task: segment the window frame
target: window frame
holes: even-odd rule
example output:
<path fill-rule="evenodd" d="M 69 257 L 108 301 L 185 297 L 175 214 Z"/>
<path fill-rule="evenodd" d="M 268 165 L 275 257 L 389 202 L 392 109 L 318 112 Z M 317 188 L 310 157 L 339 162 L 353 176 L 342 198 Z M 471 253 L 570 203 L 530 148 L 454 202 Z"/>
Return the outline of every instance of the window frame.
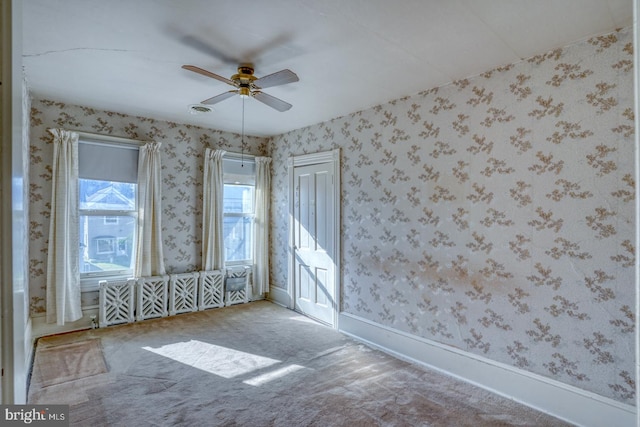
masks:
<path fill-rule="evenodd" d="M 226 153 L 223 158 L 223 224 L 225 218 L 248 218 L 250 222 L 250 233 L 251 239 L 249 251 L 251 255 L 249 259 L 228 261 L 226 250 L 224 256 L 224 267 L 253 266 L 255 253 L 255 193 L 256 189 L 255 174 L 255 156 L 243 155 L 232 153 Z M 225 204 L 224 202 L 225 194 L 224 187 L 228 185 L 248 186 L 251 187 L 251 212 L 226 212 L 224 209 Z M 248 165 L 252 168 L 253 173 L 247 174 L 240 180 L 237 175 L 230 174 L 225 167 L 225 161 L 243 163 L 245 167 Z"/>
<path fill-rule="evenodd" d="M 99 290 L 99 280 L 115 280 L 124 279 L 132 277 L 134 273 L 136 236 L 139 225 L 138 218 L 137 179 L 135 182 L 121 181 L 136 185 L 135 191 L 136 197 L 133 209 L 129 210 L 95 209 L 80 209 L 80 200 L 78 200 L 78 220 L 85 216 L 91 218 L 102 218 L 101 222 L 105 225 L 115 225 L 122 224 L 121 218 L 125 217 L 130 218 L 134 218 L 134 232 L 132 246 L 132 259 L 130 268 L 105 271 L 89 272 L 80 272 L 80 278 L 81 292 L 89 292 Z M 144 142 L 129 139 L 79 132 L 80 136 L 78 144 L 85 144 L 100 145 L 108 147 L 126 148 L 138 151 Z M 97 238 L 112 238 L 115 250 L 113 255 L 117 255 L 120 245 L 120 239 L 116 236 L 106 236 L 97 236 Z M 95 179 L 82 176 L 78 176 L 78 185 L 82 179 Z M 107 219 L 116 217 L 117 221 L 114 223 L 109 223 Z M 79 236 L 79 244 L 82 244 L 82 236 Z M 94 242 L 86 242 L 89 246 Z M 110 180 L 103 179 L 104 183 Z M 82 224 L 78 224 L 79 229 Z M 80 198 L 80 191 L 78 195 Z"/>
<path fill-rule="evenodd" d="M 94 272 L 80 272 L 81 287 L 83 291 L 97 290 L 99 281 L 103 279 L 114 279 L 127 278 L 133 276 L 133 265 L 130 268 L 124 269 Z M 106 210 L 78 209 L 78 218 L 86 217 L 90 218 L 111 217 L 116 217 L 120 219 L 121 217 L 134 218 L 136 228 L 139 224 L 137 222 L 138 215 L 137 206 L 132 210 Z M 101 253 L 96 250 L 97 254 L 118 253 L 119 240 L 117 236 L 104 236 L 95 236 L 97 246 L 97 239 L 111 239 L 113 242 L 114 251 Z M 136 231 L 134 231 L 134 246 L 135 244 L 135 237 Z M 133 259 L 131 264 L 135 263 L 135 259 Z M 86 242 L 90 245 L 94 242 Z M 135 257 L 135 252 L 132 256 Z"/>
<path fill-rule="evenodd" d="M 224 211 L 224 194 L 226 193 L 223 189 L 223 225 L 226 218 L 248 218 L 250 225 L 250 230 L 249 232 L 251 236 L 250 246 L 249 250 L 252 256 L 248 259 L 228 261 L 226 250 L 225 253 L 225 257 L 224 262 L 225 266 L 234 266 L 253 265 L 254 261 L 253 253 L 254 255 L 255 236 L 254 238 L 255 230 L 255 185 L 230 183 L 224 183 L 223 186 L 238 186 L 251 187 L 251 192 L 252 204 L 251 202 L 252 212 L 228 212 Z"/>

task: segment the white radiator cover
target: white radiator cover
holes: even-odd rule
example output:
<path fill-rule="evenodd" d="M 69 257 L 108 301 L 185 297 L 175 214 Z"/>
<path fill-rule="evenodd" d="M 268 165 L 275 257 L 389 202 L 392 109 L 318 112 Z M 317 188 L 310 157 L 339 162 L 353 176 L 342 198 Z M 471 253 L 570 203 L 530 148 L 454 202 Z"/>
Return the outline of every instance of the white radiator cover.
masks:
<path fill-rule="evenodd" d="M 99 305 L 100 327 L 175 315 L 179 314 L 249 302 L 252 294 L 252 266 L 241 266 L 219 270 L 205 271 L 125 279 L 100 281 L 100 294 Z M 236 282 L 236 286 L 231 290 L 226 289 L 227 279 Z"/>
<path fill-rule="evenodd" d="M 173 316 L 177 314 L 197 311 L 198 307 L 198 273 L 184 273 L 180 274 L 174 274 L 170 275 L 169 302 L 169 315 Z"/>
<path fill-rule="evenodd" d="M 137 288 L 137 308 L 136 319 L 138 321 L 152 318 L 165 317 L 168 315 L 168 290 L 169 276 L 156 276 L 152 277 L 142 277 L 138 279 Z"/>
<path fill-rule="evenodd" d="M 224 279 L 222 271 L 218 270 L 214 270 L 212 271 L 201 271 L 199 274 L 199 310 L 204 310 L 212 308 L 224 307 Z"/>
<path fill-rule="evenodd" d="M 225 284 L 225 305 L 228 306 L 234 304 L 245 303 L 249 302 L 249 297 L 251 294 L 251 275 L 252 268 L 249 266 L 241 266 L 243 267 L 227 268 L 226 270 L 225 283 L 231 279 L 243 279 L 245 288 L 236 290 L 228 290 L 226 283 Z"/>
<path fill-rule="evenodd" d="M 99 318 L 99 327 L 125 323 L 130 323 L 134 321 L 135 309 L 135 291 L 136 279 L 125 279 L 112 281 L 103 280 L 99 282 L 99 299 L 100 303 Z"/>

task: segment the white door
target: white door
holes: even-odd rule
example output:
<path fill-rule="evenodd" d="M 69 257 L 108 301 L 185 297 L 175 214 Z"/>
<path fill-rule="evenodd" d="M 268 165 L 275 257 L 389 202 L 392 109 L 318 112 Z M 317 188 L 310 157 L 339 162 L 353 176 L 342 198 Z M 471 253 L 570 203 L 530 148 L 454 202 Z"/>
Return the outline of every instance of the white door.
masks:
<path fill-rule="evenodd" d="M 295 309 L 320 321 L 334 326 L 336 309 L 335 270 L 334 254 L 335 224 L 336 226 L 334 203 L 334 166 L 330 163 L 294 167 L 293 244 L 293 253 Z"/>

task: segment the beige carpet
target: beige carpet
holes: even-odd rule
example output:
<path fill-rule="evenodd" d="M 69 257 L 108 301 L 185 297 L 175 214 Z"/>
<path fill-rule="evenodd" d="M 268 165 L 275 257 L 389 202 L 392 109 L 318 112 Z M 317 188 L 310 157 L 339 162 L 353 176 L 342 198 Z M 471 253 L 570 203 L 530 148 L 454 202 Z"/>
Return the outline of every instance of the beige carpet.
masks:
<path fill-rule="evenodd" d="M 267 302 L 255 302 L 230 307 L 41 339 L 37 345 L 28 403 L 39 404 L 69 404 L 71 425 L 88 426 L 453 426 L 564 426 L 561 421 L 447 376 L 396 359 L 379 351 L 371 349 L 331 329 L 316 323 L 296 313 Z M 96 367 L 79 369 L 74 380 L 63 368 L 57 379 L 49 366 L 67 366 L 71 360 L 66 356 L 63 362 L 46 360 L 62 354 L 52 350 L 58 347 L 65 355 L 77 342 L 77 360 L 93 359 L 106 362 L 106 371 L 98 373 Z"/>

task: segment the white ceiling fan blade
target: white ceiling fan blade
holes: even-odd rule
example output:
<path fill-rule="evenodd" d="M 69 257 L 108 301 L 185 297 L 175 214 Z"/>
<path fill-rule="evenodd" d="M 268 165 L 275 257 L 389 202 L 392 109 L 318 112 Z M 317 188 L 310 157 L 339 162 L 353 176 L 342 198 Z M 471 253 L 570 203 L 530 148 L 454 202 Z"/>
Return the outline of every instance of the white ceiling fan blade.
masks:
<path fill-rule="evenodd" d="M 253 84 L 258 88 L 266 88 L 295 82 L 300 81 L 298 77 L 295 73 L 288 69 L 284 69 L 275 73 L 265 76 L 254 81 Z"/>
<path fill-rule="evenodd" d="M 233 90 L 218 95 L 210 98 L 201 102 L 201 104 L 212 105 L 218 103 L 231 97 L 238 93 L 238 91 L 237 90 Z"/>
<path fill-rule="evenodd" d="M 278 111 L 283 112 L 289 110 L 292 106 L 292 105 L 284 101 L 272 96 L 262 92 L 258 91 L 252 93 L 252 96 L 259 101 L 277 110 Z"/>
<path fill-rule="evenodd" d="M 180 41 L 185 44 L 208 55 L 220 60 L 221 61 L 228 64 L 236 64 L 240 61 L 238 59 L 230 56 L 225 53 L 219 49 L 210 42 L 208 43 L 197 37 L 192 35 L 185 35 L 180 38 Z"/>
<path fill-rule="evenodd" d="M 216 74 L 195 66 L 191 65 L 183 65 L 182 68 L 202 75 L 215 79 L 228 84 L 232 86 L 238 86 L 235 82 L 231 80 Z"/>

